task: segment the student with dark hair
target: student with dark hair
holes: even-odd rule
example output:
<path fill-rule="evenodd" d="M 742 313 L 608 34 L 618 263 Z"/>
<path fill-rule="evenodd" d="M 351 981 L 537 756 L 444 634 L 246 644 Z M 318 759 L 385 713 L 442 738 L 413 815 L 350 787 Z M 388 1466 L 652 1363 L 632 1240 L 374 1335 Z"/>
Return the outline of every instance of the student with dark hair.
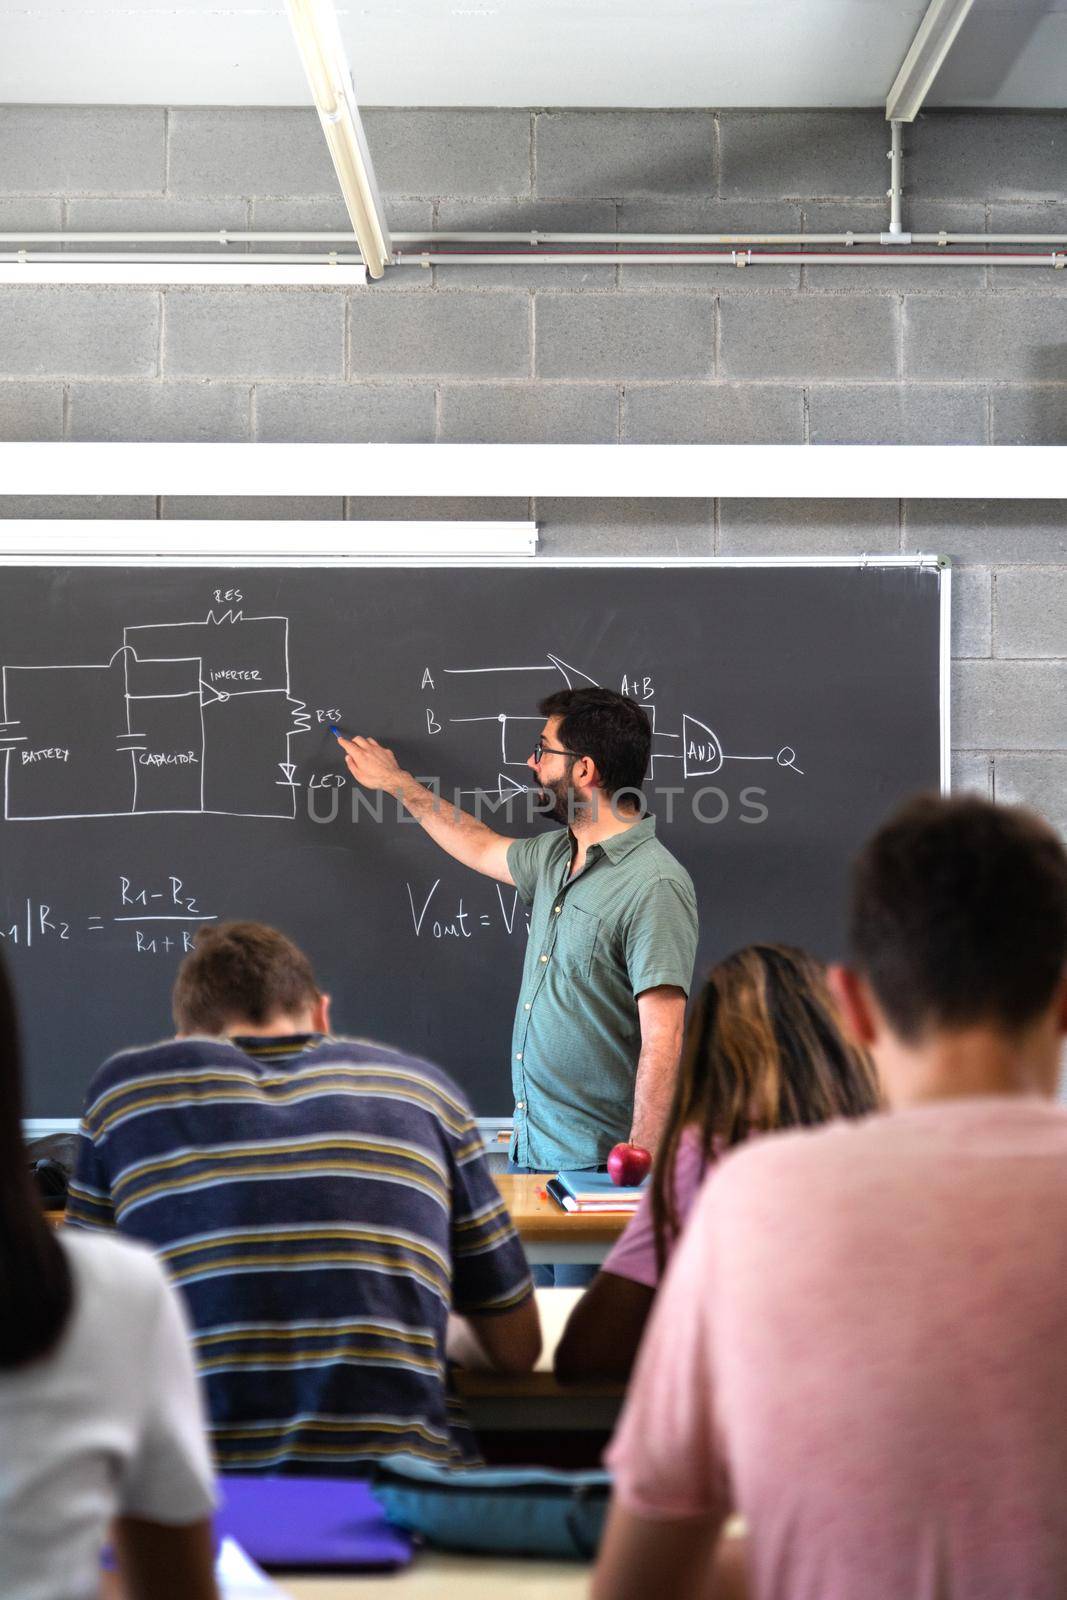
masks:
<path fill-rule="evenodd" d="M 0 1576 L 3 1600 L 88 1600 L 99 1592 L 100 1552 L 111 1522 L 128 1600 L 216 1600 L 211 1541 L 212 1477 L 186 1329 L 174 1294 L 151 1254 L 117 1241 L 77 1237 L 55 1231 L 43 1217 L 21 1138 L 21 1096 L 17 1032 L 11 992 L 0 966 Z"/>
<path fill-rule="evenodd" d="M 512 1038 L 511 1073 L 514 1103 L 511 1161 L 522 1169 L 595 1168 L 624 1139 L 654 1149 L 660 1139 L 676 1076 L 697 941 L 696 900 L 690 876 L 655 837 L 655 817 L 645 813 L 641 791 L 652 743 L 648 717 L 632 699 L 603 688 L 560 690 L 540 703 L 543 725 L 528 763 L 537 780 L 543 813 L 564 826 L 526 839 L 512 840 L 446 803 L 401 768 L 393 754 L 368 737 L 342 741 L 350 773 L 361 785 L 394 793 L 435 842 L 465 865 L 515 887 L 531 909 L 530 934 Z"/>
<path fill-rule="evenodd" d="M 365 1472 L 380 1457 L 403 1452 L 446 1465 L 474 1455 L 471 1438 L 451 1417 L 445 1377 L 449 1311 L 459 1312 L 483 1360 L 503 1371 L 531 1368 L 541 1350 L 538 1316 L 523 1251 L 485 1162 L 478 1129 L 458 1088 L 434 1066 L 372 1042 L 328 1036 L 328 1004 L 303 953 L 278 931 L 257 923 L 231 923 L 203 930 L 179 970 L 172 997 L 178 1039 L 116 1056 L 101 1068 L 90 1086 L 67 1221 L 86 1227 L 115 1227 L 154 1246 L 184 1296 L 194 1325 L 194 1354 L 206 1388 L 216 1460 L 224 1471 L 334 1475 Z"/>
<path fill-rule="evenodd" d="M 675 1093 L 647 1194 L 569 1319 L 555 1354 L 555 1373 L 564 1382 L 627 1380 L 663 1272 L 708 1170 L 728 1151 L 756 1134 L 793 1127 L 812 1126 L 843 1116 L 858 1117 L 877 1109 L 878 1095 L 871 1058 L 843 1034 L 838 1011 L 827 987 L 824 969 L 802 950 L 759 943 L 736 952 L 711 970 L 690 1014 Z"/>
<path fill-rule="evenodd" d="M 327 1009 L 306 954 L 276 930 L 263 924 L 245 922 L 200 929 L 192 955 L 181 963 L 172 991 L 172 1015 L 179 1037 L 199 1035 L 211 1038 L 226 1035 L 236 1019 L 258 1030 L 271 1022 L 275 1014 L 293 1018 L 310 1012 L 326 1032 Z"/>
<path fill-rule="evenodd" d="M 871 1049 L 891 1112 L 852 1123 L 759 1139 L 726 1159 L 701 1192 L 654 1309 L 610 1458 L 616 1494 L 594 1582 L 595 1600 L 707 1596 L 709 1566 L 725 1516 L 735 1508 L 746 1518 L 748 1590 L 756 1599 L 849 1600 L 868 1595 L 884 1600 L 1061 1599 L 1067 1592 L 1067 1429 L 1067 1108 L 1053 1103 L 1067 1018 L 1067 852 L 1037 817 L 978 799 L 925 799 L 907 804 L 864 848 L 853 875 L 850 964 L 830 976 L 853 1033 Z"/>

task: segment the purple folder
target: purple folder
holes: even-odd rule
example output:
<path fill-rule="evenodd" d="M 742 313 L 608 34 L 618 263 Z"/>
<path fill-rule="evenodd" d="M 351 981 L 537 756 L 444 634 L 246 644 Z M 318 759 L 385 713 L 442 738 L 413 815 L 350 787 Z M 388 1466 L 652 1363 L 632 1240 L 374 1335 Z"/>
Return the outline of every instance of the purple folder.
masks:
<path fill-rule="evenodd" d="M 216 1537 L 232 1536 L 262 1567 L 288 1569 L 389 1569 L 407 1565 L 412 1555 L 411 1537 L 389 1525 L 365 1481 L 333 1479 L 269 1476 L 221 1475 L 218 1482 L 222 1502 L 215 1518 Z"/>

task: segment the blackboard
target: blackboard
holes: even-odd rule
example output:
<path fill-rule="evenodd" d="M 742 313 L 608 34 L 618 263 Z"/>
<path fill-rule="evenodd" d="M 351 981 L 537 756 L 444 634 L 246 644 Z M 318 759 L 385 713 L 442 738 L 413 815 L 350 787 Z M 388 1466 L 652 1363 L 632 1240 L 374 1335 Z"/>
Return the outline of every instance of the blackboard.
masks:
<path fill-rule="evenodd" d="M 279 926 L 307 950 L 332 1001 L 336 1030 L 382 1039 L 434 1059 L 451 1071 L 486 1117 L 510 1113 L 509 1035 L 527 925 L 513 893 L 456 865 L 388 801 L 380 818 L 345 776 L 330 721 L 393 745 L 403 763 L 510 835 L 553 824 L 527 818 L 526 759 L 541 725 L 536 701 L 557 688 L 593 681 L 634 693 L 654 720 L 653 761 L 646 792 L 662 837 L 694 876 L 701 914 L 700 968 L 749 939 L 781 938 L 829 957 L 841 951 L 845 870 L 853 850 L 902 795 L 938 786 L 943 770 L 941 572 L 933 561 L 892 566 L 534 563 L 372 564 L 315 567 L 7 566 L 0 591 L 4 804 L 0 850 L 0 944 L 21 1001 L 32 1117 L 76 1116 L 90 1075 L 109 1052 L 169 1034 L 169 992 L 182 950 L 203 918 L 258 918 Z"/>

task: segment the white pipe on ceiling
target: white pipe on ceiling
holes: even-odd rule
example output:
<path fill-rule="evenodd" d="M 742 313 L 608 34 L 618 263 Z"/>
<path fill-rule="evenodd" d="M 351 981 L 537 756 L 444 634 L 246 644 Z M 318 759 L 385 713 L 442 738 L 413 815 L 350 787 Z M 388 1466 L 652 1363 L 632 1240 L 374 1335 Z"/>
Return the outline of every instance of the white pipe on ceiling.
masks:
<path fill-rule="evenodd" d="M 961 252 L 950 254 L 895 249 L 887 252 L 821 251 L 787 252 L 772 250 L 751 250 L 692 252 L 621 252 L 616 254 L 571 252 L 544 253 L 515 251 L 444 253 L 433 252 L 409 253 L 395 251 L 393 264 L 400 266 L 521 264 L 546 266 L 607 264 L 626 265 L 727 265 L 742 269 L 756 265 L 927 266 L 935 267 L 984 266 L 1062 269 L 1067 265 L 1067 256 L 1061 251 L 1017 253 L 983 253 Z"/>
<path fill-rule="evenodd" d="M 233 271 L 254 273 L 257 267 L 273 265 L 308 266 L 330 266 L 367 271 L 359 254 L 343 255 L 335 253 L 263 253 L 227 256 L 216 253 L 182 252 L 79 251 L 75 252 L 18 250 L 14 251 L 0 251 L 0 261 L 19 263 L 120 263 L 130 265 L 142 263 L 167 263 L 175 266 L 208 265 L 219 271 Z"/>
<path fill-rule="evenodd" d="M 901 123 L 894 120 L 891 124 L 891 146 L 888 155 L 891 165 L 890 186 L 888 192 L 890 203 L 890 221 L 889 230 L 891 234 L 898 235 L 903 232 L 902 221 L 902 174 L 903 156 Z"/>
<path fill-rule="evenodd" d="M 528 230 L 520 231 L 453 230 L 436 232 L 395 232 L 391 236 L 395 244 L 409 246 L 424 244 L 432 248 L 444 243 L 523 244 L 529 246 L 568 244 L 580 246 L 603 245 L 724 246 L 777 245 L 786 246 L 886 244 L 892 241 L 885 233 L 851 231 L 832 233 L 584 233 Z M 50 244 L 57 246 L 80 244 L 172 243 L 176 244 L 293 243 L 354 245 L 352 232 L 316 230 L 292 231 L 74 231 L 47 231 L 0 232 L 0 245 Z M 911 245 L 1067 245 L 1067 233 L 964 233 L 948 230 L 910 233 Z"/>
<path fill-rule="evenodd" d="M 313 255 L 219 258 L 213 256 L 79 252 L 17 252 L 0 252 L 0 283 L 189 283 L 296 284 L 335 287 L 365 283 L 366 271 L 358 258 L 347 263 Z M 1019 252 L 916 251 L 897 248 L 889 251 L 860 250 L 818 251 L 745 250 L 584 252 L 571 250 L 437 251 L 395 252 L 392 265 L 403 267 L 511 265 L 692 265 L 745 267 L 799 265 L 962 267 L 966 266 L 1065 269 L 1067 258 L 1063 250 Z"/>

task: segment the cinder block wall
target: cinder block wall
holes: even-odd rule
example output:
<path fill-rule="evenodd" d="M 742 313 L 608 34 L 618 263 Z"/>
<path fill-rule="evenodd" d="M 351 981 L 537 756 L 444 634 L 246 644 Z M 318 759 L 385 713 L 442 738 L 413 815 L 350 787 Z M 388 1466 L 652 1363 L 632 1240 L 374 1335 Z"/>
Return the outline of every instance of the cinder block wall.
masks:
<path fill-rule="evenodd" d="M 590 267 L 402 268 L 366 291 L 40 288 L 0 290 L 0 436 L 8 439 L 1067 443 L 1067 270 Z M 869 112 L 381 110 L 367 114 L 368 133 L 394 229 L 551 227 L 573 231 L 877 231 L 886 225 L 887 137 L 883 119 Z M 1062 502 L 536 501 L 312 500 L 270 502 L 271 516 L 537 516 L 547 551 L 562 553 L 832 553 L 936 549 L 957 561 L 954 726 L 957 779 L 1003 797 L 1025 797 L 1067 829 L 1067 510 Z M 0 229 L 310 228 L 346 225 L 316 121 L 306 110 L 0 107 Z M 923 230 L 1067 232 L 1067 114 L 938 114 L 906 131 L 905 226 Z M 0 499 L 0 515 L 263 516 L 262 501 Z"/>

